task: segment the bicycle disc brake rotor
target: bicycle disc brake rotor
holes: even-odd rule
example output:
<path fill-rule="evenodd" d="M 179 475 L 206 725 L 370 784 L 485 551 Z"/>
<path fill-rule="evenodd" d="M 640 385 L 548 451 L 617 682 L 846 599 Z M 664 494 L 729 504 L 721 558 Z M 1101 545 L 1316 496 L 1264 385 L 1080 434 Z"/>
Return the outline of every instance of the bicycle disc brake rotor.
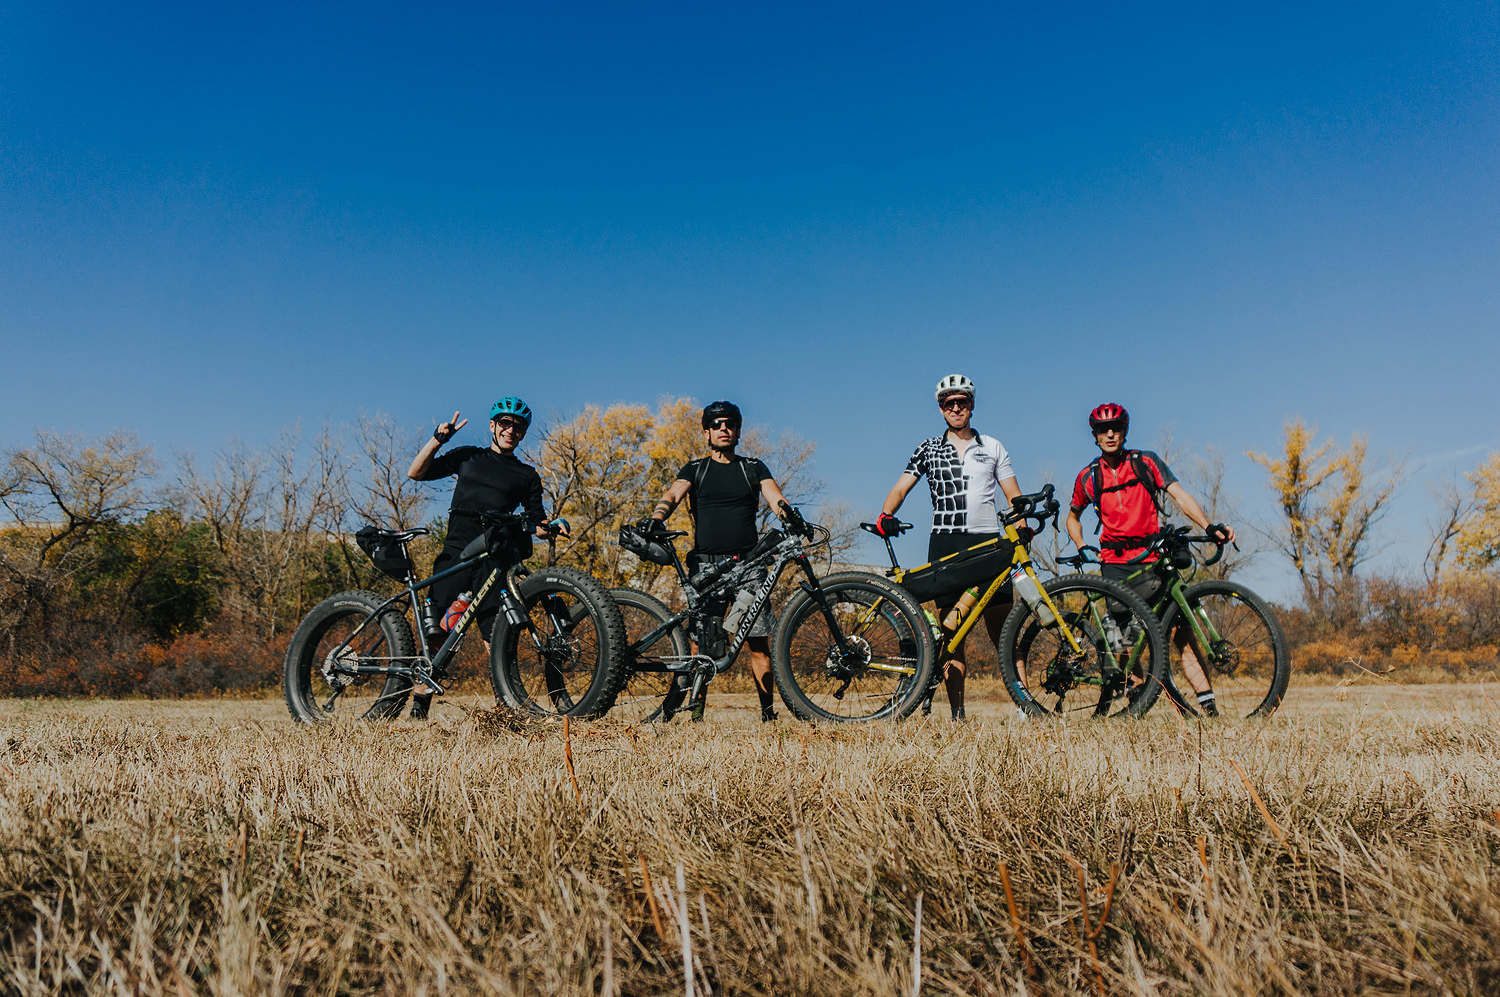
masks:
<path fill-rule="evenodd" d="M 862 636 L 853 635 L 843 638 L 850 653 L 846 655 L 838 650 L 837 645 L 831 647 L 825 661 L 825 672 L 829 677 L 842 681 L 848 681 L 856 674 L 863 671 L 873 658 L 873 652 L 868 642 Z"/>
<path fill-rule="evenodd" d="M 1240 654 L 1238 648 L 1231 640 L 1220 640 L 1211 643 L 1211 663 L 1218 672 L 1225 675 L 1234 675 L 1238 669 L 1240 664 Z"/>
<path fill-rule="evenodd" d="M 348 686 L 358 675 L 353 671 L 359 663 L 359 655 L 351 648 L 346 646 L 341 649 L 335 648 L 328 653 L 323 663 L 322 674 L 329 685 L 336 689 L 342 689 Z"/>

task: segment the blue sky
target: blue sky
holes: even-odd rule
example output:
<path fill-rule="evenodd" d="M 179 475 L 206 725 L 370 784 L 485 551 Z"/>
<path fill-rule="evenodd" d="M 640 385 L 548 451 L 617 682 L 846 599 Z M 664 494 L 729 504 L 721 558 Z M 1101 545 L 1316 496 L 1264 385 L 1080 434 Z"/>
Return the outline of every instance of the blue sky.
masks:
<path fill-rule="evenodd" d="M 752 420 L 817 439 L 826 493 L 872 513 L 918 439 L 937 431 L 932 384 L 958 370 L 981 386 L 976 425 L 1006 442 L 1029 489 L 1047 469 L 1062 483 L 1092 455 L 1083 416 L 1101 400 L 1128 405 L 1141 446 L 1170 425 L 1179 441 L 1222 447 L 1248 515 L 1269 517 L 1262 476 L 1241 452 L 1275 447 L 1284 418 L 1298 415 L 1342 439 L 1366 432 L 1376 455 L 1407 454 L 1414 474 L 1383 527 L 1380 566 L 1397 571 L 1420 563 L 1427 480 L 1470 468 L 1500 441 L 1491 413 L 1500 348 L 1500 13 L 1493 4 L 1096 6 L 663 5 L 351 6 L 86 5 L 55 2 L 0 7 L 0 337 L 9 366 L 0 443 L 23 442 L 37 426 L 90 433 L 124 425 L 161 450 L 201 450 L 379 408 L 417 426 L 515 391 L 542 413 L 671 394 L 737 399 Z M 1285 572 L 1268 557 L 1253 575 L 1269 592 L 1287 591 Z"/>

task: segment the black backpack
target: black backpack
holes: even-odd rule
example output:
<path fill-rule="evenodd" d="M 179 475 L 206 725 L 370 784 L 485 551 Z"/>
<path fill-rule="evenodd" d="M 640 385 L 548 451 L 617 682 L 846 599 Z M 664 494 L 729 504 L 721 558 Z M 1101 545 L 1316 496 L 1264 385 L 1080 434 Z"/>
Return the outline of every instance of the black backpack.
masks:
<path fill-rule="evenodd" d="M 1159 496 L 1161 490 L 1157 485 L 1140 451 L 1128 449 L 1125 453 L 1135 474 L 1135 480 L 1107 487 L 1103 486 L 1103 478 L 1101 465 L 1102 457 L 1096 457 L 1089 466 L 1093 484 L 1093 501 L 1096 511 L 1096 534 L 1101 532 L 1102 522 L 1101 502 L 1103 494 L 1128 488 L 1138 484 L 1145 489 L 1159 516 L 1163 514 L 1163 508 Z"/>
<path fill-rule="evenodd" d="M 696 525 L 696 497 L 706 477 L 711 458 L 701 458 L 692 462 L 694 467 L 688 499 L 689 513 Z M 735 461 L 741 468 L 747 484 L 753 492 L 757 490 L 758 483 L 753 476 L 751 465 L 757 462 L 755 458 L 740 456 Z"/>

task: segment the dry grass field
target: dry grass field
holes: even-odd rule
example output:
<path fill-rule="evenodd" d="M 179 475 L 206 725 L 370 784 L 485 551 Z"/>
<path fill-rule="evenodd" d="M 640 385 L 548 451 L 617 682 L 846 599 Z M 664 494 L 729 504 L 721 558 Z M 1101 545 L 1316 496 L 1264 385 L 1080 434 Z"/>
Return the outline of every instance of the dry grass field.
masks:
<path fill-rule="evenodd" d="M 853 731 L 754 723 L 747 696 L 718 695 L 703 726 L 632 729 L 610 723 L 514 730 L 493 715 L 468 716 L 451 705 L 432 722 L 296 729 L 278 701 L 3 702 L 0 738 L 0 992 L 19 994 L 659 994 L 686 990 L 684 939 L 696 994 L 1197 994 L 1492 994 L 1500 991 L 1499 691 L 1473 686 L 1396 687 L 1371 679 L 1298 689 L 1273 721 L 1184 725 L 1161 711 L 1137 724 L 1017 722 L 994 690 L 980 690 L 967 725 L 931 720 Z"/>

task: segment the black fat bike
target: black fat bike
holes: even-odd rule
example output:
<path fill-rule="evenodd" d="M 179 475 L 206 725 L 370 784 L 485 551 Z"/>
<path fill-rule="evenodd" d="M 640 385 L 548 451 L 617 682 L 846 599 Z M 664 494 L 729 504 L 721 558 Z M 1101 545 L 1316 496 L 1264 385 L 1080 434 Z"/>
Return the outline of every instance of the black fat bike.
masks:
<path fill-rule="evenodd" d="M 602 585 L 586 574 L 560 566 L 528 572 L 520 563 L 530 552 L 531 523 L 519 515 L 492 513 L 480 517 L 485 531 L 463 550 L 457 563 L 427 579 L 418 580 L 407 549 L 410 541 L 428 530 L 385 531 L 366 526 L 355 538 L 379 569 L 403 583 L 403 589 L 389 598 L 367 591 L 348 591 L 331 596 L 310 611 L 293 634 L 283 666 L 283 686 L 289 711 L 296 720 L 310 724 L 335 718 L 390 719 L 397 717 L 413 690 L 443 695 L 452 662 L 487 596 L 498 590 L 499 609 L 491 636 L 490 669 L 495 699 L 513 708 L 549 715 L 596 716 L 605 710 L 625 677 L 620 652 L 625 640 L 620 612 Z M 445 607 L 434 607 L 424 593 L 436 580 L 488 566 L 489 570 L 470 605 L 445 634 L 438 622 Z M 428 639 L 414 639 L 412 616 Z"/>
<path fill-rule="evenodd" d="M 1188 584 L 1186 573 L 1194 567 L 1193 544 L 1214 544 L 1217 550 L 1202 562 L 1207 567 L 1222 558 L 1224 543 L 1209 535 L 1191 535 L 1190 527 L 1169 527 L 1146 539 L 1146 548 L 1128 563 L 1138 568 L 1125 582 L 1148 602 L 1168 637 L 1170 666 L 1164 679 L 1164 689 L 1172 704 L 1189 715 L 1200 712 L 1196 692 L 1213 690 L 1219 715 L 1241 718 L 1269 716 L 1279 707 L 1289 682 L 1291 663 L 1287 641 L 1275 612 L 1263 598 L 1237 582 L 1215 579 Z M 1081 567 L 1095 549 L 1087 546 L 1075 556 L 1059 559 Z"/>
<path fill-rule="evenodd" d="M 674 567 L 686 609 L 676 613 L 651 595 L 628 588 L 611 591 L 625 618 L 627 683 L 615 699 L 614 715 L 631 722 L 666 722 L 682 712 L 700 720 L 707 683 L 732 664 L 784 571 L 795 564 L 803 576 L 781 614 L 772 639 L 771 658 L 776 686 L 783 702 L 799 719 L 817 722 L 854 722 L 904 718 L 916 707 L 931 675 L 936 653 L 919 604 L 883 577 L 865 572 L 841 572 L 820 579 L 815 573 L 806 548 L 827 541 L 827 530 L 805 522 L 798 511 L 783 502 L 780 515 L 786 531 L 773 528 L 743 557 L 706 567 L 689 576 L 673 544 L 683 531 L 643 532 L 633 525 L 620 528 L 620 546 L 653 564 Z M 740 595 L 724 621 L 707 608 L 714 602 L 734 599 Z M 763 570 L 766 578 L 747 596 L 742 590 Z"/>

